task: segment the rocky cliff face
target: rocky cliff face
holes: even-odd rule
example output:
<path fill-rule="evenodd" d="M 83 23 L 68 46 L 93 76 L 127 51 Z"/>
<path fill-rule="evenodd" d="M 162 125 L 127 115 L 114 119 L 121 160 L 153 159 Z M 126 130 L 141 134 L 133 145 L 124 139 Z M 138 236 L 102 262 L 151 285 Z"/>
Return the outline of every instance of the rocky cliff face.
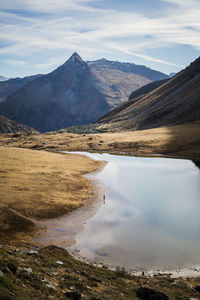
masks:
<path fill-rule="evenodd" d="M 120 129 L 145 129 L 167 125 L 181 124 L 192 121 L 200 120 L 200 57 L 192 63 L 192 64 L 165 83 L 159 87 L 143 96 L 140 96 L 123 104 L 110 112 L 98 121 L 101 123 L 111 123 Z"/>

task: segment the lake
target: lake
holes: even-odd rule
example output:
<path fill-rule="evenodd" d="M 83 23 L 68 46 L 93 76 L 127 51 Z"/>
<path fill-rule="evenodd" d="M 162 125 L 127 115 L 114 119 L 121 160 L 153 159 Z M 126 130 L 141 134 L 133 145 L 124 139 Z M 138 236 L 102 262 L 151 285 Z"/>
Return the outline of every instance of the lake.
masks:
<path fill-rule="evenodd" d="M 200 171 L 192 161 L 180 159 L 131 157 L 92 153 L 76 152 L 88 156 L 94 159 L 103 160 L 108 162 L 100 172 L 86 177 L 101 180 L 106 188 L 105 196 L 102 196 L 101 204 L 95 214 L 84 222 L 84 228 L 75 236 L 76 244 L 69 249 L 79 249 L 80 255 L 94 262 L 106 264 L 110 266 L 118 265 L 132 270 L 171 269 L 177 269 L 200 264 Z"/>

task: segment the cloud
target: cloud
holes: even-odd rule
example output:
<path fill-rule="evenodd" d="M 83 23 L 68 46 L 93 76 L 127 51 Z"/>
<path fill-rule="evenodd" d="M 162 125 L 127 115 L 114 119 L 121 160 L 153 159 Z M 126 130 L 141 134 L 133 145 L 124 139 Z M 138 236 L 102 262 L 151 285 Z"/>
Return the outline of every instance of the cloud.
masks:
<path fill-rule="evenodd" d="M 26 66 L 29 64 L 27 62 L 23 61 L 16 60 L 10 59 L 6 59 L 5 58 L 4 63 L 6 63 L 12 66 Z"/>
<path fill-rule="evenodd" d="M 168 5 L 165 14 L 155 18 L 148 17 L 144 14 L 131 12 L 125 12 L 116 10 L 112 7 L 95 8 L 94 5 L 97 0 L 48 0 L 44 1 L 38 0 L 0 0 L 0 42 L 3 46 L 0 49 L 0 55 L 14 55 L 19 57 L 48 52 L 49 56 L 51 51 L 62 51 L 62 56 L 58 59 L 54 60 L 47 58 L 47 62 L 39 63 L 36 65 L 40 68 L 54 65 L 63 59 L 64 51 L 72 51 L 76 50 L 89 56 L 106 53 L 115 53 L 120 52 L 134 57 L 138 57 L 144 60 L 166 65 L 180 67 L 184 66 L 167 61 L 146 54 L 144 50 L 162 47 L 170 47 L 174 45 L 188 45 L 198 50 L 200 49 L 200 40 L 197 32 L 200 31 L 200 0 L 159 0 Z"/>

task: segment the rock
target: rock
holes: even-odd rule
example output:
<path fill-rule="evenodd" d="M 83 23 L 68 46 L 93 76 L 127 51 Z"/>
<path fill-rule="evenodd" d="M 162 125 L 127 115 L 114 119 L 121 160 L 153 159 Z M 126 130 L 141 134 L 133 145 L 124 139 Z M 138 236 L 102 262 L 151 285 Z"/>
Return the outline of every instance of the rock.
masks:
<path fill-rule="evenodd" d="M 31 250 L 26 254 L 29 255 L 38 255 L 38 251 L 32 250 Z"/>
<path fill-rule="evenodd" d="M 199 284 L 195 286 L 194 289 L 198 292 L 200 293 L 200 285 Z"/>
<path fill-rule="evenodd" d="M 44 277 L 41 281 L 46 284 L 49 284 L 50 283 L 48 279 L 45 278 Z"/>
<path fill-rule="evenodd" d="M 46 288 L 47 286 L 50 290 L 51 289 L 55 290 L 56 289 L 54 285 L 51 283 L 50 284 L 46 284 Z"/>
<path fill-rule="evenodd" d="M 89 275 L 86 271 L 82 271 L 81 273 L 80 271 L 80 274 L 86 277 L 89 277 Z"/>
<path fill-rule="evenodd" d="M 12 274 L 11 270 L 7 267 L 4 269 L 4 273 L 8 274 Z M 1 274 L 0 276 L 1 278 Z"/>
<path fill-rule="evenodd" d="M 17 300 L 17 298 L 8 293 L 4 292 L 1 292 L 0 296 L 0 300 Z"/>
<path fill-rule="evenodd" d="M 0 272 L 0 277 L 3 277 L 4 275 L 4 274 L 1 270 Z"/>
<path fill-rule="evenodd" d="M 7 268 L 9 268 L 10 271 L 14 274 L 16 274 L 17 268 L 17 266 L 16 265 L 12 263 L 8 263 Z"/>
<path fill-rule="evenodd" d="M 73 291 L 75 292 L 66 292 L 65 295 L 67 297 L 74 300 L 78 300 L 81 299 L 81 294 L 78 294 L 80 293 Z"/>
<path fill-rule="evenodd" d="M 102 280 L 95 277 L 91 277 L 90 280 L 96 282 L 103 283 L 103 281 Z"/>
<path fill-rule="evenodd" d="M 28 275 L 32 274 L 32 269 L 30 268 L 18 267 L 16 271 L 16 274 L 19 275 Z"/>
<path fill-rule="evenodd" d="M 63 262 L 59 260 L 55 263 L 59 265 L 63 265 Z"/>
<path fill-rule="evenodd" d="M 158 291 L 156 291 L 152 289 L 144 287 L 140 287 L 137 291 L 136 295 L 139 299 L 146 300 L 169 300 L 169 297 L 163 293 Z"/>

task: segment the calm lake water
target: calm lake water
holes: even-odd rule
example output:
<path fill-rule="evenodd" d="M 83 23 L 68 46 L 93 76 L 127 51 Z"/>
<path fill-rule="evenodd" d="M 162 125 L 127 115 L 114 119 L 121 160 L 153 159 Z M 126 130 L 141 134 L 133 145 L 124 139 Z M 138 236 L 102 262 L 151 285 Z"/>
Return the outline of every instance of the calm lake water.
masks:
<path fill-rule="evenodd" d="M 111 266 L 116 265 L 127 268 L 140 270 L 163 269 L 180 269 L 187 266 L 200 265 L 200 171 L 192 161 L 186 160 L 159 158 L 149 158 L 118 156 L 106 154 L 94 154 L 79 152 L 78 153 L 86 155 L 94 159 L 103 160 L 108 162 L 104 168 L 97 174 L 88 177 L 100 179 L 106 187 L 105 201 L 102 196 L 102 203 L 95 215 L 86 221 L 83 230 L 77 234 L 75 248 L 79 248 L 81 256 L 86 257 L 90 260 L 99 263 L 107 264 Z"/>

